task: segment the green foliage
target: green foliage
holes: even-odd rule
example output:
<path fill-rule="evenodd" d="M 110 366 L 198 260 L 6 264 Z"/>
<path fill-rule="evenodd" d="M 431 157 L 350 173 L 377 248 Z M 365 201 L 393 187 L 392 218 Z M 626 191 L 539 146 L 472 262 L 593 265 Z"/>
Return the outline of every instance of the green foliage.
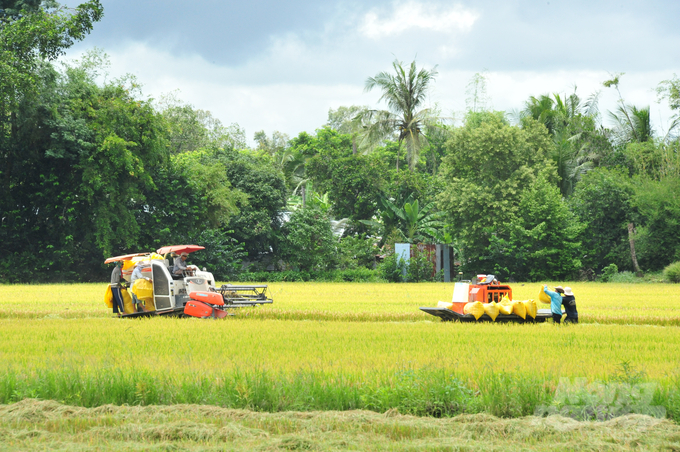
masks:
<path fill-rule="evenodd" d="M 300 209 L 292 213 L 290 219 L 281 229 L 282 238 L 280 244 L 279 255 L 289 266 L 304 272 L 329 270 L 335 268 L 337 256 L 336 252 L 337 242 L 332 233 L 329 218 L 319 211 L 314 209 Z"/>
<path fill-rule="evenodd" d="M 232 217 L 224 229 L 233 231 L 232 236 L 244 245 L 250 260 L 258 260 L 261 254 L 270 252 L 270 247 L 276 247 L 276 234 L 281 226 L 280 212 L 286 206 L 287 192 L 284 176 L 275 166 L 268 157 L 245 152 L 236 152 L 232 150 L 221 150 L 216 152 L 217 159 L 224 165 L 226 175 L 233 188 L 247 195 L 247 201 L 238 201 L 239 214 Z"/>
<path fill-rule="evenodd" d="M 381 277 L 388 282 L 419 282 L 439 280 L 441 275 L 434 273 L 434 266 L 431 260 L 431 256 L 426 252 L 420 252 L 416 250 L 413 256 L 410 257 L 408 261 L 398 256 L 393 252 L 389 252 L 383 261 L 378 267 Z"/>
<path fill-rule="evenodd" d="M 523 128 L 510 126 L 495 114 L 477 113 L 474 120 L 454 131 L 448 143 L 448 154 L 442 163 L 440 180 L 444 189 L 437 197 L 438 207 L 446 212 L 455 233 L 461 239 L 466 259 L 476 260 L 485 254 L 490 242 L 490 231 L 500 232 L 517 216 L 523 190 L 532 184 L 539 172 L 546 171 L 551 183 L 556 179 L 548 154 L 553 144 L 544 126 L 528 118 Z"/>
<path fill-rule="evenodd" d="M 680 211 L 680 178 L 667 178 L 659 181 L 642 179 L 636 183 L 633 204 L 640 212 L 642 225 L 637 227 L 636 248 L 640 267 L 646 270 L 660 270 L 671 263 L 680 260 Z"/>
<path fill-rule="evenodd" d="M 160 119 L 149 103 L 135 99 L 136 87 L 120 79 L 99 87 L 94 81 L 96 74 L 92 67 L 100 57 L 95 53 L 87 57 L 78 65 L 67 67 L 63 73 L 57 73 L 48 64 L 43 67 L 38 75 L 41 82 L 40 96 L 33 101 L 24 101 L 16 114 L 18 126 L 14 136 L 15 144 L 31 143 L 30 151 L 13 160 L 13 172 L 3 174 L 9 181 L 9 191 L 1 201 L 3 210 L 13 213 L 0 229 L 5 254 L 16 266 L 24 252 L 39 257 L 42 275 L 36 278 L 58 279 L 80 272 L 80 278 L 88 278 L 101 267 L 101 257 L 135 244 L 141 232 L 134 212 L 144 204 L 145 194 L 155 189 L 153 175 L 166 160 Z M 37 276 L 30 272 L 23 275 L 26 279 Z M 65 255 L 49 257 L 56 250 Z"/>
<path fill-rule="evenodd" d="M 434 201 L 421 208 L 417 199 L 412 201 L 410 196 L 400 209 L 391 201 L 382 197 L 381 202 L 385 208 L 381 213 L 381 217 L 384 226 L 390 223 L 397 223 L 393 226 L 400 231 L 405 240 L 409 243 L 417 243 L 437 241 L 443 241 L 440 230 L 445 226 L 443 222 L 439 220 L 443 216 L 443 212 L 436 212 L 430 213 L 434 205 Z"/>
<path fill-rule="evenodd" d="M 674 283 L 680 283 L 680 261 L 677 261 L 664 268 L 664 278 L 668 281 Z"/>
<path fill-rule="evenodd" d="M 598 271 L 610 263 L 614 263 L 620 268 L 633 270 L 629 246 L 627 225 L 631 222 L 637 222 L 638 218 L 637 209 L 633 206 L 634 187 L 628 174 L 625 170 L 617 169 L 597 168 L 587 173 L 578 185 L 573 196 L 569 200 L 570 205 L 577 217 L 585 226 L 580 236 L 582 244 L 582 259 L 584 267 Z"/>
<path fill-rule="evenodd" d="M 641 278 L 639 278 L 632 272 L 628 271 L 624 271 L 615 274 L 610 277 L 608 282 L 615 283 L 641 283 L 645 281 Z"/>
<path fill-rule="evenodd" d="M 259 272 L 243 272 L 239 273 L 237 280 L 241 282 L 305 282 L 309 281 L 328 282 L 377 282 L 379 278 L 378 271 L 361 267 L 360 268 L 311 272 L 291 271 L 269 272 L 265 271 Z"/>
<path fill-rule="evenodd" d="M 421 252 L 416 250 L 413 256 L 409 260 L 407 268 L 407 275 L 406 280 L 409 282 L 421 282 L 438 280 L 441 275 L 436 275 L 434 271 L 434 266 L 431 255 L 425 251 Z"/>
<path fill-rule="evenodd" d="M 376 263 L 376 255 L 378 252 L 374 239 L 368 238 L 364 235 L 345 236 L 340 240 L 339 247 L 339 256 L 340 258 L 339 267 L 343 269 L 349 269 L 362 268 L 373 269 Z"/>
<path fill-rule="evenodd" d="M 166 137 L 169 142 L 169 151 L 171 155 L 203 149 L 222 149 L 227 148 L 242 149 L 246 147 L 245 131 L 236 124 L 226 127 L 208 111 L 197 109 L 190 105 L 182 102 L 172 93 L 162 97 L 159 106 L 162 115 L 166 122 Z"/>
<path fill-rule="evenodd" d="M 378 268 L 381 278 L 389 282 L 405 282 L 405 275 L 408 265 L 406 261 L 397 256 L 394 252 L 389 252 L 381 263 Z"/>
<path fill-rule="evenodd" d="M 318 129 L 316 137 L 302 136 L 292 141 L 292 148 L 302 150 L 307 154 L 314 155 L 306 163 L 306 174 L 314 183 L 314 188 L 322 193 L 326 193 L 333 206 L 332 210 L 334 215 L 339 218 L 349 218 L 354 221 L 369 219 L 374 215 L 378 199 L 384 185 L 384 179 L 383 174 L 387 171 L 384 163 L 372 155 L 352 154 L 352 143 L 349 135 L 342 135 L 329 128 Z"/>
<path fill-rule="evenodd" d="M 199 253 L 195 253 L 191 255 L 191 263 L 198 266 L 200 268 L 204 267 L 214 275 L 217 280 L 228 280 L 234 278 L 240 272 L 242 260 L 247 255 L 242 244 L 228 235 L 228 232 L 224 232 L 217 229 L 204 229 L 192 235 L 187 235 L 185 240 L 180 240 L 175 243 L 195 243 L 200 244 L 206 249 Z"/>
<path fill-rule="evenodd" d="M 601 273 L 600 280 L 603 282 L 609 282 L 612 278 L 614 276 L 618 274 L 618 268 L 616 264 L 612 263 L 611 263 L 602 270 L 602 275 Z"/>
<path fill-rule="evenodd" d="M 574 217 L 563 200 L 557 187 L 549 182 L 543 173 L 523 192 L 516 217 L 494 236 L 492 232 L 488 257 L 480 262 L 481 268 L 493 268 L 496 275 L 503 279 L 510 278 L 517 280 L 543 281 L 553 279 L 566 279 L 573 278 L 581 266 L 578 236 L 582 227 Z"/>

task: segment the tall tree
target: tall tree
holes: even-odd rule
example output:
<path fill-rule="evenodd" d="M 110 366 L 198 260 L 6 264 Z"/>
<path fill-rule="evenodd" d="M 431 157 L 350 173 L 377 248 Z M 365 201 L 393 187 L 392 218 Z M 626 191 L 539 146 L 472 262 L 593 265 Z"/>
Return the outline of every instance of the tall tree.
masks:
<path fill-rule="evenodd" d="M 388 110 L 368 110 L 356 120 L 364 121 L 367 125 L 364 132 L 364 140 L 371 144 L 376 144 L 381 141 L 396 134 L 399 144 L 406 143 L 407 157 L 409 169 L 413 171 L 418 160 L 419 151 L 426 141 L 422 131 L 424 124 L 434 115 L 430 108 L 421 108 L 425 101 L 430 86 L 438 73 L 435 67 L 428 71 L 424 69 L 418 70 L 414 61 L 406 69 L 401 61 L 395 60 L 392 65 L 395 73 L 382 72 L 373 77 L 369 77 L 365 84 L 365 90 L 370 91 L 377 87 L 382 93 L 380 100 L 387 102 Z"/>
<path fill-rule="evenodd" d="M 650 140 L 653 136 L 649 107 L 639 108 L 625 102 L 619 88 L 620 79 L 624 74 L 620 73 L 615 75 L 609 80 L 602 83 L 607 88 L 614 88 L 619 96 L 617 109 L 613 112 L 609 112 L 610 119 L 615 123 L 615 137 L 619 144 L 624 144 L 634 142 L 642 143 Z"/>
<path fill-rule="evenodd" d="M 498 114 L 486 113 L 469 113 L 465 126 L 455 130 L 448 144 L 449 151 L 442 164 L 440 178 L 444 188 L 437 198 L 439 208 L 446 212 L 456 236 L 461 239 L 466 257 L 475 260 L 483 256 L 489 246 L 490 236 L 495 230 L 499 232 L 517 216 L 521 197 L 524 189 L 531 185 L 541 171 L 550 171 L 550 181 L 554 184 L 556 177 L 549 156 L 553 145 L 545 126 L 529 118 L 522 128 L 511 126 Z"/>
<path fill-rule="evenodd" d="M 604 129 L 596 127 L 599 116 L 598 105 L 599 92 L 594 94 L 583 102 L 575 92 L 568 96 L 562 96 L 558 94 L 549 95 L 533 96 L 525 103 L 525 108 L 520 114 L 521 118 L 531 118 L 544 124 L 552 137 L 555 145 L 552 149 L 551 158 L 555 162 L 560 180 L 559 185 L 562 196 L 569 197 L 573 192 L 575 186 L 585 172 L 593 168 L 609 147 L 609 142 Z"/>
<path fill-rule="evenodd" d="M 17 110 L 22 102 L 27 102 L 37 97 L 41 82 L 38 72 L 44 60 L 55 60 L 77 41 L 83 40 L 103 14 L 103 8 L 99 0 L 91 0 L 80 5 L 74 10 L 63 7 L 53 8 L 56 2 L 42 2 L 37 0 L 9 1 L 0 17 L 0 155 L 2 162 L 0 167 L 6 198 L 11 195 L 11 182 L 15 164 L 21 149 L 17 141 L 19 129 Z"/>

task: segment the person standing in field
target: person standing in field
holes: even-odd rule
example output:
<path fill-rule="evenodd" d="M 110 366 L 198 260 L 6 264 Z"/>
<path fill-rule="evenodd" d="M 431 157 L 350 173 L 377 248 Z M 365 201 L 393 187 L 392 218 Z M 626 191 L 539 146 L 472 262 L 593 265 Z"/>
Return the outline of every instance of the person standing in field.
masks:
<path fill-rule="evenodd" d="M 113 312 L 120 316 L 124 311 L 124 305 L 121 293 L 121 265 L 120 261 L 115 263 L 115 265 L 111 275 L 111 290 L 113 297 Z"/>
<path fill-rule="evenodd" d="M 551 311 L 554 323 L 559 324 L 561 323 L 562 315 L 562 295 L 557 291 L 563 290 L 561 286 L 557 286 L 554 291 L 549 290 L 547 285 L 544 285 L 543 291 L 550 297 L 551 301 Z"/>
<path fill-rule="evenodd" d="M 575 297 L 570 287 L 564 287 L 564 295 L 565 295 L 562 299 L 562 304 L 564 305 L 567 316 L 564 323 L 578 323 L 578 314 L 576 306 Z"/>

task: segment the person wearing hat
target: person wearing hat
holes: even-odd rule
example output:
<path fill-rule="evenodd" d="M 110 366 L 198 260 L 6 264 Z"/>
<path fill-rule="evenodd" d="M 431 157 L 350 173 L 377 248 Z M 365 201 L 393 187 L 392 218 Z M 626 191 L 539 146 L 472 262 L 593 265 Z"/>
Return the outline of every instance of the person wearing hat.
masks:
<path fill-rule="evenodd" d="M 122 274 L 121 267 L 121 261 L 116 262 L 111 275 L 111 283 L 110 285 L 113 298 L 113 312 L 119 316 L 124 313 L 124 304 L 121 293 L 121 278 Z"/>
<path fill-rule="evenodd" d="M 148 267 L 148 264 L 143 264 L 142 262 L 138 262 L 135 266 L 132 274 L 130 278 L 130 288 L 134 287 L 134 282 L 138 279 L 146 279 L 147 281 L 151 281 L 151 279 L 142 275 L 142 267 Z M 145 308 L 144 302 L 138 298 L 135 293 L 131 290 L 132 301 L 135 306 L 135 310 L 138 312 L 145 312 L 149 311 Z"/>
<path fill-rule="evenodd" d="M 543 291 L 550 297 L 551 301 L 551 311 L 554 323 L 559 324 L 561 323 L 562 315 L 562 296 L 559 292 L 564 290 L 561 286 L 557 286 L 554 291 L 549 290 L 547 285 L 544 285 Z"/>
<path fill-rule="evenodd" d="M 186 261 L 188 257 L 188 252 L 182 252 L 179 256 L 175 257 L 173 265 L 173 273 L 176 275 L 182 275 L 185 270 L 186 272 L 187 266 Z"/>
<path fill-rule="evenodd" d="M 562 299 L 562 304 L 564 305 L 567 316 L 564 323 L 578 323 L 578 313 L 576 307 L 575 297 L 570 287 L 565 287 L 563 290 L 564 296 Z"/>

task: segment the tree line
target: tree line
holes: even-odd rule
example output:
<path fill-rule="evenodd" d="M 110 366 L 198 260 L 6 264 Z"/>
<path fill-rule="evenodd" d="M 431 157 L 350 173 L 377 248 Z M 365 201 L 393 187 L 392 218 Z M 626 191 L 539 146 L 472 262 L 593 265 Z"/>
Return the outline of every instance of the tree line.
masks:
<path fill-rule="evenodd" d="M 381 91 L 380 107 L 348 106 L 330 110 L 326 121 L 312 134 L 304 132 L 292 138 L 280 133 L 256 132 L 254 147 L 248 147 L 245 131 L 236 124 L 226 126 L 210 113 L 183 102 L 172 93 L 159 99 L 145 99 L 135 77 L 105 78 L 108 61 L 102 50 L 92 50 L 78 61 L 57 64 L 53 61 L 76 41 L 84 39 L 104 13 L 99 0 L 92 0 L 72 10 L 41 0 L 4 1 L 0 16 L 0 178 L 3 189 L 0 206 L 0 282 L 101 280 L 107 271 L 102 262 L 108 256 L 156 249 L 163 245 L 192 242 L 208 248 L 192 257 L 222 278 L 237 278 L 245 272 L 265 271 L 328 275 L 340 271 L 349 279 L 370 276 L 378 255 L 387 255 L 381 274 L 389 280 L 398 263 L 389 256 L 394 242 L 450 244 L 463 272 L 491 272 L 506 280 L 593 279 L 613 268 L 637 272 L 656 271 L 680 259 L 680 143 L 677 132 L 680 121 L 680 80 L 675 76 L 657 85 L 658 97 L 676 113 L 666 133 L 655 132 L 648 107 L 625 102 L 625 78 L 620 73 L 603 82 L 602 89 L 616 90 L 618 109 L 605 115 L 613 126 L 605 126 L 595 93 L 583 99 L 577 93 L 530 96 L 515 113 L 488 110 L 483 74 L 476 74 L 468 85 L 467 111 L 456 123 L 425 105 L 429 89 L 436 81 L 437 71 L 395 61 L 390 70 L 366 79 L 366 89 Z M 413 269 L 414 281 L 429 272 Z"/>

